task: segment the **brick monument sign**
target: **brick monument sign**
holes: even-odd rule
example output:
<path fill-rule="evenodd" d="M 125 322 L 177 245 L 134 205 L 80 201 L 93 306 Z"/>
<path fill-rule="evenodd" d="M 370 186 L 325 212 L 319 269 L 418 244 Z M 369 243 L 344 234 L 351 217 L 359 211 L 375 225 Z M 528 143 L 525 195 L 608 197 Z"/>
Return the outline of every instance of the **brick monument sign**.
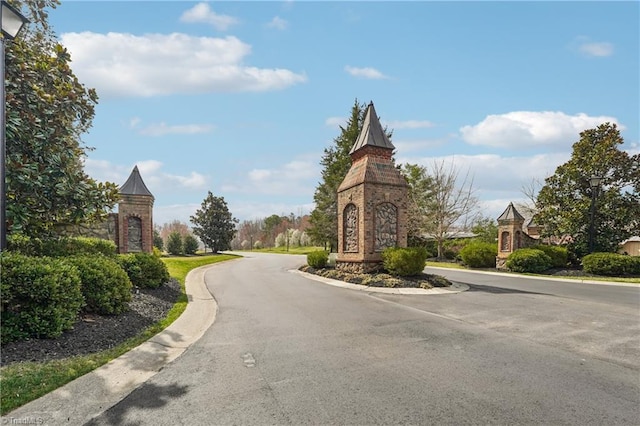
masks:
<path fill-rule="evenodd" d="M 154 197 L 144 183 L 141 177 L 137 166 L 135 166 L 131 174 L 125 183 L 120 189 L 120 201 L 118 207 L 117 223 L 118 225 L 116 242 L 119 253 L 142 252 L 152 253 L 153 249 L 153 209 Z"/>
<path fill-rule="evenodd" d="M 362 130 L 350 152 L 352 163 L 351 167 L 338 189 L 338 251 L 335 268 L 360 273 L 377 271 L 382 268 L 382 251 L 388 247 L 407 247 L 408 184 L 392 161 L 394 147 L 385 133 L 376 114 L 373 103 L 369 103 L 366 113 Z"/>

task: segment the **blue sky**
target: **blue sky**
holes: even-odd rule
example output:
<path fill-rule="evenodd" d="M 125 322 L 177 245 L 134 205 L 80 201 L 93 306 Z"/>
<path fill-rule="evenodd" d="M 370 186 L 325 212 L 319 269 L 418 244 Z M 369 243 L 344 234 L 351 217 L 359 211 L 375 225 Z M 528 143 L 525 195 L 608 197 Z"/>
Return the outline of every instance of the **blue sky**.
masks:
<path fill-rule="evenodd" d="M 158 225 L 176 219 L 187 222 L 209 192 L 225 198 L 233 215 L 241 220 L 264 217 L 272 214 L 309 213 L 313 208 L 313 193 L 320 179 L 322 150 L 331 145 L 356 98 L 361 102 L 373 101 L 382 122 L 392 129 L 396 162 L 429 165 L 443 160 L 465 174 L 469 170 L 486 216 L 497 217 L 509 203 L 525 199 L 521 187 L 552 174 L 557 166 L 567 161 L 581 131 L 607 121 L 618 123 L 630 154 L 640 152 L 639 2 L 243 2 L 203 2 L 169 1 L 113 2 L 65 1 L 48 15 L 56 34 L 71 53 L 73 70 L 83 84 L 96 89 L 100 97 L 93 128 L 82 140 L 95 149 L 88 154 L 85 171 L 94 178 L 123 184 L 136 163 L 155 198 L 154 220 Z"/>

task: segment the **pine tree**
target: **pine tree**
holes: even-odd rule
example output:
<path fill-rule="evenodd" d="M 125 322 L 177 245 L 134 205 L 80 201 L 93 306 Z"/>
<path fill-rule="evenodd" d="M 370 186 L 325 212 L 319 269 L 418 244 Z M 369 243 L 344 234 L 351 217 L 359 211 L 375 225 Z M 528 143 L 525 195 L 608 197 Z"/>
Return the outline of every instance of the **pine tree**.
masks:
<path fill-rule="evenodd" d="M 231 214 L 223 197 L 216 197 L 209 191 L 207 196 L 200 207 L 190 219 L 195 226 L 193 228 L 193 233 L 200 238 L 201 241 L 215 253 L 221 250 L 227 250 L 236 233 L 235 225 L 238 221 Z"/>

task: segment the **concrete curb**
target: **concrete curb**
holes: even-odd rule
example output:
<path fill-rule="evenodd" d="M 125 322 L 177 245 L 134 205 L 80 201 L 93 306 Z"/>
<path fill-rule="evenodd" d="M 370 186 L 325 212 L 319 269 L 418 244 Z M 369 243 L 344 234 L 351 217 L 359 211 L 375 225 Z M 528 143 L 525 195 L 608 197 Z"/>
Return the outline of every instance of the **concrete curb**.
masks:
<path fill-rule="evenodd" d="M 299 274 L 311 279 L 322 282 L 329 285 L 359 291 L 390 294 L 413 295 L 427 295 L 450 294 L 460 293 L 469 289 L 468 285 L 460 283 L 453 283 L 451 287 L 441 287 L 429 289 L 413 288 L 398 288 L 376 287 L 366 286 L 357 284 L 349 283 L 342 281 L 319 276 L 294 269 L 289 271 L 290 272 Z"/>
<path fill-rule="evenodd" d="M 217 312 L 217 303 L 204 284 L 204 275 L 207 269 L 213 267 L 217 264 L 203 266 L 190 271 L 185 280 L 185 289 L 189 304 L 180 317 L 164 330 L 139 346 L 104 365 L 45 395 L 10 412 L 1 419 L 2 424 L 22 424 L 57 425 L 61 424 L 82 425 L 109 409 L 179 356 L 193 343 L 198 340 L 213 323 Z"/>

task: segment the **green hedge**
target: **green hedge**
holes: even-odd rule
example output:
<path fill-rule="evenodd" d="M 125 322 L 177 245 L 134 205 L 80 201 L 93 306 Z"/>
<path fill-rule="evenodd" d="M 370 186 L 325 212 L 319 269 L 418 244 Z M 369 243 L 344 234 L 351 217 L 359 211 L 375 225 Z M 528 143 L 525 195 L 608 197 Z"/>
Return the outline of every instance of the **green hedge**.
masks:
<path fill-rule="evenodd" d="M 614 253 L 593 253 L 583 257 L 582 262 L 584 272 L 592 273 L 596 275 L 611 276 L 640 275 L 640 257 L 636 257 Z"/>
<path fill-rule="evenodd" d="M 551 267 L 558 268 L 562 268 L 567 266 L 568 262 L 568 251 L 566 247 L 556 246 L 542 245 L 538 245 L 531 248 L 533 248 L 542 251 L 550 257 L 551 261 Z"/>
<path fill-rule="evenodd" d="M 472 268 L 491 268 L 496 266 L 497 246 L 495 243 L 490 243 L 479 241 L 472 241 L 460 250 L 460 257 L 465 264 Z"/>
<path fill-rule="evenodd" d="M 525 273 L 527 272 L 532 273 L 538 273 L 550 269 L 552 265 L 552 259 L 545 253 L 543 251 L 531 248 L 522 248 L 524 249 L 519 249 L 510 254 L 506 261 L 506 265 L 511 271 Z"/>
<path fill-rule="evenodd" d="M 118 261 L 120 265 L 125 271 L 134 286 L 146 288 L 157 288 L 168 281 L 170 277 L 166 264 L 158 257 L 152 254 L 144 253 L 132 253 L 130 254 L 123 254 L 118 256 Z"/>
<path fill-rule="evenodd" d="M 317 268 L 322 268 L 326 267 L 328 260 L 328 255 L 330 254 L 326 251 L 321 250 L 317 250 L 307 254 L 307 263 L 310 267 Z"/>
<path fill-rule="evenodd" d="M 103 256 L 77 256 L 66 258 L 65 262 L 76 267 L 80 274 L 82 292 L 85 302 L 85 312 L 110 315 L 122 313 L 128 309 L 128 303 L 132 298 L 131 294 L 132 284 L 124 269 L 113 259 Z"/>
<path fill-rule="evenodd" d="M 426 249 L 422 247 L 401 248 L 397 247 L 391 247 L 386 249 L 382 252 L 383 266 L 390 274 L 400 276 L 411 276 L 420 274 L 425 269 L 428 253 Z"/>
<path fill-rule="evenodd" d="M 12 234 L 8 239 L 7 244 L 10 251 L 17 252 L 25 255 L 34 256 L 64 257 L 68 256 L 87 255 L 102 255 L 110 257 L 116 256 L 117 250 L 115 243 L 113 241 L 96 238 L 78 237 L 66 237 L 46 239 L 32 238 L 19 234 Z"/>
<path fill-rule="evenodd" d="M 55 338 L 72 327 L 84 302 L 81 290 L 81 280 L 77 269 L 61 259 L 27 256 L 17 253 L 4 253 L 0 256 L 0 280 L 2 297 L 1 306 L 1 343 L 28 338 Z"/>

